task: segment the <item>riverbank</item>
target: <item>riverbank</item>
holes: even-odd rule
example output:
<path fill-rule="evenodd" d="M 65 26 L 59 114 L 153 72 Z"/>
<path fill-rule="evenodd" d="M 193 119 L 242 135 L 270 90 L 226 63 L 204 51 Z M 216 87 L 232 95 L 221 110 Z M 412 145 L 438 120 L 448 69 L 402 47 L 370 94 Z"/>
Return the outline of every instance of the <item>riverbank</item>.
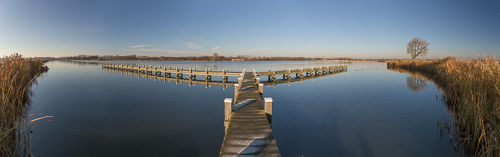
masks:
<path fill-rule="evenodd" d="M 28 133 L 30 127 L 25 125 L 34 122 L 28 114 L 31 92 L 30 88 L 40 74 L 48 70 L 47 66 L 44 66 L 44 61 L 38 59 L 24 58 L 21 55 L 15 54 L 4 58 L 0 64 L 0 87 L 1 91 L 0 104 L 0 156 L 19 156 L 30 153 Z"/>
<path fill-rule="evenodd" d="M 447 107 L 453 114 L 453 122 L 448 124 L 457 129 L 455 131 L 458 135 L 459 139 L 455 139 L 463 148 L 462 153 L 467 156 L 498 156 L 500 152 L 500 141 L 498 140 L 500 136 L 500 92 L 499 88 L 500 84 L 499 78 L 500 74 L 500 66 L 497 58 L 491 58 L 486 56 L 483 58 L 464 60 L 460 60 L 454 57 L 449 57 L 442 59 L 436 59 L 431 61 L 423 60 L 408 60 L 392 61 L 387 63 L 387 68 L 397 68 L 430 72 L 434 78 L 440 85 L 446 96 Z"/>

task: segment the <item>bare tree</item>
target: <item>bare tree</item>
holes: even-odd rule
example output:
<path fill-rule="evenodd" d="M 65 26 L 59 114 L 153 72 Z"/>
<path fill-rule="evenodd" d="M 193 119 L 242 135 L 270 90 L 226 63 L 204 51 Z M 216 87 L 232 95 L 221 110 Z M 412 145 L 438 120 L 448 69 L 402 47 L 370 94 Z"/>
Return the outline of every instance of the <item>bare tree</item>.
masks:
<path fill-rule="evenodd" d="M 413 59 L 414 59 L 419 56 L 424 56 L 428 54 L 429 52 L 428 46 L 430 43 L 417 37 L 414 37 L 407 45 L 407 54 L 410 54 L 412 58 Z"/>
<path fill-rule="evenodd" d="M 219 60 L 219 56 L 218 53 L 214 53 L 212 59 L 212 61 L 218 61 Z"/>

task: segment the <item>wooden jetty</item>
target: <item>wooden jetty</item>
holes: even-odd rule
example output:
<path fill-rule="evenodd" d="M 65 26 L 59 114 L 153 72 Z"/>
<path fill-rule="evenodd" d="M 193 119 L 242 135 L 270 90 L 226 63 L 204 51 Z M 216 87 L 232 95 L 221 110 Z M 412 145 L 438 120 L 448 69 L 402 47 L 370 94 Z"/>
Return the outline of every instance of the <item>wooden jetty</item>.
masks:
<path fill-rule="evenodd" d="M 194 68 L 185 69 L 181 67 L 179 68 L 166 67 L 154 66 L 138 66 L 118 64 L 102 64 L 102 68 L 110 69 L 140 73 L 171 78 L 175 78 L 184 79 L 184 75 L 187 75 L 187 80 L 197 80 L 196 75 L 205 75 L 205 82 L 209 82 L 212 81 L 212 76 L 222 76 L 222 83 L 228 82 L 228 76 L 234 76 L 239 77 L 243 72 L 229 72 L 228 69 L 224 69 L 221 71 L 212 71 L 212 69 L 204 69 L 204 71 L 198 71 Z M 339 65 L 333 66 L 327 66 L 314 67 L 308 68 L 309 67 L 297 69 L 297 67 L 293 71 L 290 67 L 288 70 L 284 68 L 280 71 L 268 69 L 268 72 L 257 72 L 253 69 L 253 74 L 259 76 L 268 76 L 268 82 L 273 82 L 277 81 L 277 75 L 282 75 L 283 80 L 290 80 L 294 78 L 293 75 L 295 75 L 295 79 L 308 77 L 339 72 L 347 71 L 347 65 Z"/>
<path fill-rule="evenodd" d="M 223 86 L 224 90 L 227 86 L 234 86 L 234 98 L 227 98 L 224 100 L 225 108 L 225 118 L 224 122 L 225 128 L 225 136 L 221 148 L 219 156 L 223 157 L 240 156 L 264 156 L 275 157 L 280 155 L 277 143 L 272 132 L 272 98 L 263 98 L 263 93 L 264 85 L 271 85 L 282 84 L 307 80 L 325 76 L 332 75 L 347 71 L 347 65 L 313 67 L 309 68 L 284 69 L 279 71 L 268 69 L 268 72 L 247 72 L 244 70 L 241 72 L 230 72 L 226 69 L 219 71 L 212 71 L 210 68 L 203 71 L 197 71 L 194 67 L 193 69 L 173 68 L 146 66 L 135 66 L 112 64 L 102 64 L 102 68 L 113 71 L 118 71 L 122 74 L 128 75 L 129 74 L 147 78 L 158 79 L 166 81 L 185 82 L 190 84 L 204 84 L 205 86 L 218 85 Z M 211 80 L 213 75 L 218 76 L 222 76 L 222 81 Z M 229 81 L 228 76 L 233 76 L 238 77 L 237 81 Z M 261 81 L 258 76 L 267 76 L 267 82 Z M 196 79 L 196 75 L 205 75 L 204 80 Z M 277 75 L 282 75 L 282 79 L 277 79 Z M 189 75 L 184 79 L 183 75 Z"/>
<path fill-rule="evenodd" d="M 224 90 L 227 87 L 233 86 L 238 82 L 232 81 L 227 81 L 225 82 L 213 80 L 212 81 L 204 80 L 197 80 L 185 78 L 175 77 L 166 77 L 159 75 L 152 75 L 148 73 L 142 73 L 127 71 L 113 69 L 103 68 L 103 70 L 115 72 L 122 75 L 131 76 L 142 77 L 148 79 L 153 79 L 154 81 L 161 80 L 166 83 L 167 82 L 174 82 L 177 84 L 187 83 L 189 86 L 198 84 L 199 85 L 205 85 L 206 88 L 213 86 L 222 86 Z"/>
<path fill-rule="evenodd" d="M 264 110 L 263 104 L 263 84 L 258 84 L 256 76 L 252 73 L 244 73 L 241 80 L 241 84 L 235 84 L 234 107 L 232 104 L 232 99 L 227 97 L 224 101 L 225 105 L 225 135 L 220 154 L 221 157 L 238 156 L 280 156 L 277 144 L 274 138 L 271 127 L 272 121 L 272 98 L 265 98 L 266 105 Z"/>
<path fill-rule="evenodd" d="M 193 79 L 177 77 L 171 77 L 159 75 L 153 75 L 149 73 L 138 72 L 119 69 L 107 68 L 103 68 L 103 70 L 109 71 L 123 75 L 141 77 L 154 80 L 155 81 L 159 80 L 165 82 L 174 82 L 177 84 L 181 84 L 185 83 L 189 85 L 189 86 L 194 85 L 203 85 L 207 88 L 213 86 L 222 86 L 224 89 L 238 83 L 237 81 L 225 81 L 225 82 L 218 80 L 211 80 Z M 275 87 L 280 84 L 286 84 L 290 85 L 294 82 L 300 82 L 302 83 L 307 80 L 313 80 L 318 78 L 321 79 L 324 77 L 329 77 L 336 74 L 345 73 L 347 70 L 339 70 L 333 71 L 329 73 L 321 75 L 311 75 L 302 77 L 298 77 L 286 79 L 278 79 L 270 81 L 259 81 L 266 86 L 271 86 Z"/>

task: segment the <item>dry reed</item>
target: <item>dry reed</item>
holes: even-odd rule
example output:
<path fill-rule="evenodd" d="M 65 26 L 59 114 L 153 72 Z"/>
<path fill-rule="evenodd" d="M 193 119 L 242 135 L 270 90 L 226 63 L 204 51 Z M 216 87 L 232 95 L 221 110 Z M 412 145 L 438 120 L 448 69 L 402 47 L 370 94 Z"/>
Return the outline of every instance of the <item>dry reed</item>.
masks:
<path fill-rule="evenodd" d="M 40 73 L 48 70 L 47 66 L 43 66 L 43 61 L 29 58 L 22 58 L 22 55 L 14 54 L 4 58 L 0 63 L 0 88 L 1 92 L 0 99 L 0 156 L 23 156 L 30 155 L 29 137 L 29 133 L 31 125 L 34 121 L 29 119 L 34 115 L 28 115 L 27 113 L 29 109 L 30 97 L 32 94 L 30 88 L 35 79 Z"/>
<path fill-rule="evenodd" d="M 500 84 L 500 67 L 498 59 L 485 56 L 483 58 L 460 60 L 454 57 L 449 57 L 442 59 L 436 59 L 431 61 L 415 60 L 407 60 L 388 62 L 388 68 L 399 68 L 417 70 L 431 72 L 435 80 L 441 87 L 446 97 L 447 107 L 453 114 L 452 122 L 446 122 L 449 128 L 455 128 L 450 132 L 456 135 L 458 144 L 462 146 L 460 153 L 465 156 L 500 156 L 500 92 L 499 88 Z"/>

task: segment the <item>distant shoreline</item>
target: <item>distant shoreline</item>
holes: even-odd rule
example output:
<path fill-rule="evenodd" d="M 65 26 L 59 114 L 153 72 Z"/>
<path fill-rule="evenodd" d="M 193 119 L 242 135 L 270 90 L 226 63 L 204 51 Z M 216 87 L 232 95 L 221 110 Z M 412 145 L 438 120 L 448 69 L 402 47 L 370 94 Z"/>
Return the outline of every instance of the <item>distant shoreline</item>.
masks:
<path fill-rule="evenodd" d="M 157 57 L 145 56 L 138 56 L 134 54 L 130 55 L 122 55 L 124 56 L 116 55 L 81 55 L 75 56 L 57 57 L 59 58 L 51 57 L 40 57 L 41 59 L 60 60 L 78 60 L 101 61 L 362 61 L 381 62 L 385 62 L 389 60 L 407 60 L 405 59 L 387 59 L 383 58 L 377 59 L 369 59 L 342 57 L 332 57 L 328 58 L 324 57 L 296 57 L 274 56 L 269 57 L 265 56 L 239 55 L 235 56 L 222 56 L 215 53 L 211 56 L 184 56 L 180 57 L 162 56 Z"/>
<path fill-rule="evenodd" d="M 217 61 L 207 60 L 91 60 L 73 59 L 50 59 L 53 60 L 63 60 L 82 61 L 201 61 L 220 62 L 239 62 L 258 61 L 338 61 L 342 62 L 355 61 L 375 62 L 383 62 L 401 60 L 412 60 L 410 59 L 372 59 L 358 60 L 360 59 L 352 60 L 240 60 L 236 61 L 224 60 Z"/>

